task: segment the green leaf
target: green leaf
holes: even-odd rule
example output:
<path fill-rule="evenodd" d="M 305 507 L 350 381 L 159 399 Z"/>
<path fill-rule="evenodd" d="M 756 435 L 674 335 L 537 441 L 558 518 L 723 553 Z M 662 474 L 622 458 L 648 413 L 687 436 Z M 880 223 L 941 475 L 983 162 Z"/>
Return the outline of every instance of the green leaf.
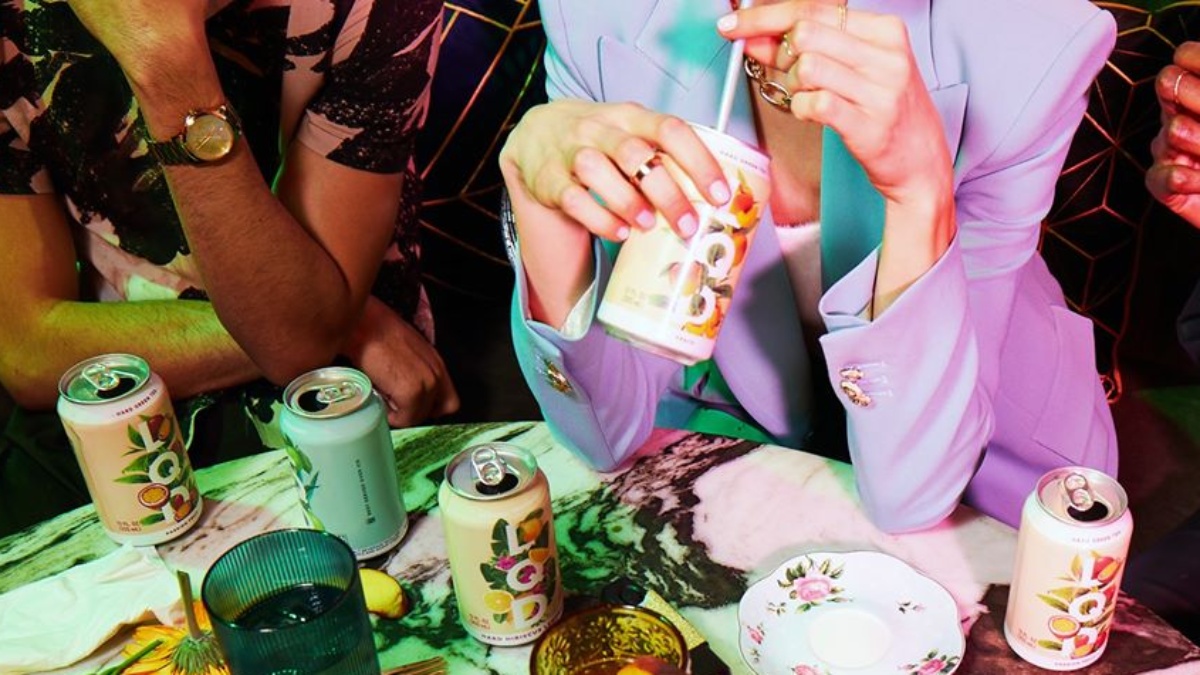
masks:
<path fill-rule="evenodd" d="M 115 479 L 115 482 L 126 484 L 148 484 L 152 482 L 148 475 L 144 474 L 128 474 Z"/>
<path fill-rule="evenodd" d="M 1082 573 L 1082 562 L 1079 555 L 1075 555 L 1070 565 L 1070 572 L 1072 576 L 1072 580 L 1077 580 L 1081 579 Z"/>
<path fill-rule="evenodd" d="M 1054 651 L 1061 651 L 1062 647 L 1062 643 L 1060 642 L 1049 640 L 1038 640 L 1037 645 L 1042 648 Z"/>
<path fill-rule="evenodd" d="M 1038 594 L 1038 597 L 1044 601 L 1045 603 L 1058 610 L 1064 612 L 1069 612 L 1069 605 L 1058 598 L 1053 596 L 1042 594 Z"/>
<path fill-rule="evenodd" d="M 131 463 L 122 470 L 122 474 L 135 473 L 147 473 L 152 459 L 151 453 L 143 453 L 132 461 Z"/>
<path fill-rule="evenodd" d="M 136 448 L 144 450 L 145 446 L 142 438 L 133 425 L 129 425 L 126 427 L 128 439 Z"/>
<path fill-rule="evenodd" d="M 165 516 L 160 512 L 156 512 L 143 518 L 138 522 L 142 525 L 150 525 L 165 521 Z"/>
<path fill-rule="evenodd" d="M 1062 587 L 1047 591 L 1048 594 L 1058 598 L 1068 603 L 1072 601 L 1080 595 L 1087 592 L 1086 589 L 1082 589 L 1077 587 Z"/>

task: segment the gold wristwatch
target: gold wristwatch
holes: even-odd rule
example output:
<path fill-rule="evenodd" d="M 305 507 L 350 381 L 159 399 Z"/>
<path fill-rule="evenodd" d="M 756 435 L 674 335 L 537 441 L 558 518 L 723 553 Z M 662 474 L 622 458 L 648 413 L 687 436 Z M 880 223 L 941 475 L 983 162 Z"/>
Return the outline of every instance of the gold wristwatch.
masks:
<path fill-rule="evenodd" d="M 161 142 L 147 139 L 147 151 L 163 165 L 195 164 L 205 164 L 219 161 L 231 153 L 241 133 L 241 123 L 231 106 L 225 104 L 213 109 L 192 110 L 184 119 L 184 128 L 178 135 Z"/>

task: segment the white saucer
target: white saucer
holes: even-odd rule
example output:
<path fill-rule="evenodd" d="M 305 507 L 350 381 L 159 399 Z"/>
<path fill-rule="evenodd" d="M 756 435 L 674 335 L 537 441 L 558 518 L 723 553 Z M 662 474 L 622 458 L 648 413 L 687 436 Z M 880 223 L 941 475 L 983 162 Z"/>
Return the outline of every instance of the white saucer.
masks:
<path fill-rule="evenodd" d="M 954 600 L 944 588 L 897 558 L 876 551 L 843 553 L 815 552 L 792 558 L 750 587 L 739 603 L 739 648 L 746 663 L 759 675 L 947 675 L 957 669 L 966 646 Z"/>

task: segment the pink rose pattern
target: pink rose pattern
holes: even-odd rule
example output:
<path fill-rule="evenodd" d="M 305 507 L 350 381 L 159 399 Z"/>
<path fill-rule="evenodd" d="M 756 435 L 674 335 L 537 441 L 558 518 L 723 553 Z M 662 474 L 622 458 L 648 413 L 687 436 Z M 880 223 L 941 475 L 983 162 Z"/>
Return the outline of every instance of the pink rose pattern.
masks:
<path fill-rule="evenodd" d="M 943 675 L 953 672 L 958 664 L 961 656 L 948 656 L 937 652 L 937 650 L 931 650 L 920 662 L 902 665 L 898 669 L 907 675 Z"/>
<path fill-rule="evenodd" d="M 788 590 L 788 597 L 801 602 L 794 611 L 805 612 L 826 602 L 849 602 L 851 598 L 844 596 L 844 589 L 835 583 L 843 573 L 844 565 L 835 565 L 832 560 L 827 558 L 818 562 L 806 556 L 800 559 L 796 566 L 784 570 L 784 579 L 777 581 L 780 587 Z"/>

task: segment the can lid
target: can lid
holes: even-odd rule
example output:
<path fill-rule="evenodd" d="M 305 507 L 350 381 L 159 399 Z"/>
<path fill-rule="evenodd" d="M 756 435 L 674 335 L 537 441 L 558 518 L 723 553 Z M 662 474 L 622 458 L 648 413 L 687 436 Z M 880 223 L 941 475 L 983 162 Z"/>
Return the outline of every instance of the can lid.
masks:
<path fill-rule="evenodd" d="M 1104 473 L 1084 467 L 1064 467 L 1047 472 L 1039 482 L 1037 492 L 1039 502 L 1045 510 L 1058 519 L 1069 524 L 1092 527 L 1105 525 L 1119 519 L 1127 510 L 1127 495 L 1118 482 Z"/>
<path fill-rule="evenodd" d="M 72 402 L 82 404 L 103 404 L 123 397 L 140 389 L 150 379 L 150 369 L 146 361 L 140 357 L 128 354 L 107 354 L 89 358 L 74 365 L 64 373 L 59 382 L 59 392 L 66 399 Z"/>
<path fill-rule="evenodd" d="M 285 407 L 296 415 L 307 418 L 324 419 L 341 417 L 356 411 L 365 405 L 373 391 L 372 384 L 365 374 L 355 369 L 346 367 L 326 367 L 300 375 L 285 388 L 283 399 Z"/>
<path fill-rule="evenodd" d="M 505 443 L 489 443 L 469 447 L 454 457 L 446 467 L 445 477 L 450 488 L 463 497 L 475 500 L 495 500 L 520 492 L 528 486 L 538 471 L 536 460 L 531 452 L 518 446 Z"/>

